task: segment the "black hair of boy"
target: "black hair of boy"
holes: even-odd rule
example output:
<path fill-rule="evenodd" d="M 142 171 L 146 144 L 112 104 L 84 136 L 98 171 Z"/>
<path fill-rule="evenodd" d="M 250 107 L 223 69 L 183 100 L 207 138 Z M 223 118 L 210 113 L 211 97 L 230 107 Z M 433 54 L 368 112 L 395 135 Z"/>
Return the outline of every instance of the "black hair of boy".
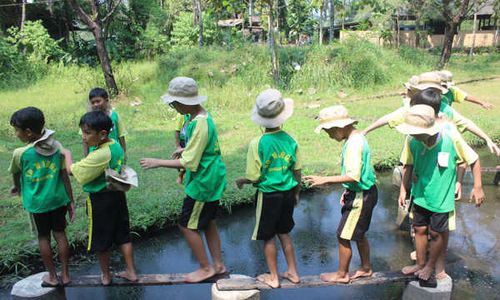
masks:
<path fill-rule="evenodd" d="M 441 104 L 441 93 L 436 89 L 432 88 L 428 88 L 428 89 L 423 90 L 414 94 L 411 98 L 410 104 L 411 106 L 420 104 L 425 105 L 431 106 L 434 110 L 436 115 L 439 113 Z"/>
<path fill-rule="evenodd" d="M 41 134 L 45 124 L 45 119 L 42 111 L 35 107 L 27 107 L 17 111 L 12 114 L 10 121 L 10 125 L 19 128 L 23 130 L 30 129 L 33 133 L 37 134 Z"/>
<path fill-rule="evenodd" d="M 79 124 L 80 127 L 84 126 L 88 126 L 91 130 L 95 130 L 97 132 L 104 130 L 109 133 L 113 125 L 111 118 L 108 115 L 101 111 L 92 111 L 84 114 L 81 118 Z"/>
<path fill-rule="evenodd" d="M 106 99 L 110 98 L 106 90 L 98 87 L 99 88 L 93 88 L 89 93 L 89 100 L 96 97 L 100 97 Z"/>

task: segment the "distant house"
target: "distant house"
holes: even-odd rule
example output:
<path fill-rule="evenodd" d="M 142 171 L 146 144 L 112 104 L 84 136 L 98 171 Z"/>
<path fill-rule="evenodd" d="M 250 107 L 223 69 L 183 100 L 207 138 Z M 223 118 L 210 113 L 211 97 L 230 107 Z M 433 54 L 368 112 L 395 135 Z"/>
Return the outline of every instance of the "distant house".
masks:
<path fill-rule="evenodd" d="M 237 18 L 220 20 L 216 23 L 219 27 L 228 29 L 237 28 L 243 32 L 244 36 L 251 36 L 253 41 L 261 41 L 262 39 L 263 30 L 260 16 L 253 16 L 250 18 L 242 18 Z"/>

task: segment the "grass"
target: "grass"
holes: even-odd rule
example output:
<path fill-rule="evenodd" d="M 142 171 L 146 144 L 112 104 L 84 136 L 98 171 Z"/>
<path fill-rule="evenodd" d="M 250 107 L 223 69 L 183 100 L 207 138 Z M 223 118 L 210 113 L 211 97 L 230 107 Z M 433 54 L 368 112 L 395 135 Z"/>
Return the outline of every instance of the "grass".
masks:
<path fill-rule="evenodd" d="M 129 163 L 138 173 L 141 186 L 128 193 L 132 230 L 140 235 L 152 229 L 164 228 L 174 222 L 182 204 L 183 190 L 175 184 L 176 171 L 167 169 L 142 171 L 137 161 L 143 157 L 168 157 L 174 148 L 173 132 L 175 112 L 158 100 L 165 91 L 169 80 L 174 76 L 183 75 L 193 77 L 199 81 L 201 93 L 209 96 L 206 107 L 212 114 L 217 125 L 224 160 L 227 166 L 229 184 L 221 203 L 228 209 L 249 202 L 254 190 L 248 187 L 240 191 L 233 184 L 235 178 L 244 174 L 247 145 L 251 138 L 260 134 L 260 129 L 250 121 L 249 115 L 255 98 L 260 91 L 272 85 L 266 49 L 260 46 L 227 52 L 216 48 L 174 53 L 155 62 L 129 62 L 114 66 L 117 80 L 125 92 L 113 100 L 113 104 L 124 120 L 129 133 L 127 140 Z M 402 83 L 413 74 L 429 70 L 434 57 L 420 52 L 412 54 L 421 56 L 420 63 L 411 60 L 411 49 L 402 54 L 392 50 L 381 49 L 362 58 L 362 49 L 355 49 L 356 58 L 349 58 L 342 44 L 321 48 L 311 48 L 283 54 L 282 68 L 288 68 L 282 84 L 289 88 L 283 92 L 295 100 L 295 113 L 283 128 L 298 139 L 304 161 L 304 174 L 335 174 L 340 172 L 339 162 L 340 144 L 328 139 L 325 134 L 316 135 L 312 132 L 316 125 L 315 117 L 321 108 L 342 102 L 349 110 L 351 115 L 359 119 L 359 128 L 365 127 L 377 118 L 397 108 L 401 102 L 398 96 L 368 100 L 369 95 L 398 91 Z M 12 178 L 6 171 L 14 149 L 20 145 L 7 121 L 14 110 L 27 106 L 38 106 L 46 115 L 47 127 L 56 130 L 58 139 L 73 152 L 75 159 L 80 158 L 82 154 L 77 124 L 80 116 L 85 112 L 87 92 L 92 86 L 103 85 L 100 70 L 71 66 L 52 66 L 45 78 L 24 89 L 0 91 L 2 104 L 0 130 L 0 169 L 5 170 L 0 176 L 0 273 L 9 273 L 30 269 L 21 263 L 27 257 L 32 257 L 38 251 L 28 227 L 28 217 L 22 208 L 20 198 L 8 196 Z M 500 101 L 496 96 L 500 91 L 500 80 L 471 83 L 462 87 L 470 93 L 495 104 L 495 110 L 485 111 L 471 104 L 456 104 L 455 108 L 470 118 L 496 139 L 500 139 L 500 126 L 497 120 Z M 383 128 L 368 135 L 373 154 L 373 163 L 380 169 L 391 167 L 396 163 L 401 149 L 403 137 L 393 130 Z M 495 75 L 499 75 L 500 57 L 496 54 L 479 56 L 474 58 L 457 57 L 449 64 L 457 81 Z M 75 181 L 73 185 L 77 203 L 77 220 L 67 228 L 70 243 L 79 250 L 86 237 L 86 218 L 83 200 L 86 196 Z M 290 71 L 291 61 L 297 61 L 301 66 L 301 71 Z M 478 141 L 466 134 L 467 141 Z M 340 90 L 347 94 L 346 98 L 338 94 Z M 360 71 L 366 78 L 358 77 Z M 374 49 L 363 44 L 369 51 Z M 140 102 L 137 107 L 130 104 Z"/>

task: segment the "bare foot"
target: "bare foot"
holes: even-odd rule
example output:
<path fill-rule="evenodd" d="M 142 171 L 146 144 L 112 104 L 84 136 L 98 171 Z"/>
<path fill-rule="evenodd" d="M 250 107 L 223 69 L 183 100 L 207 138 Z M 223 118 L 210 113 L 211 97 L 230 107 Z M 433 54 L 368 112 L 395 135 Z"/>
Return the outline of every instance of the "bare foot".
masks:
<path fill-rule="evenodd" d="M 69 284 L 70 282 L 71 284 L 71 280 L 69 274 L 61 272 L 62 273 L 58 273 L 59 278 L 60 277 L 62 285 L 64 286 Z"/>
<path fill-rule="evenodd" d="M 185 280 L 186 282 L 195 283 L 203 281 L 215 275 L 216 273 L 213 267 L 209 266 L 208 268 L 201 268 L 193 272 L 189 273 L 185 276 Z"/>
<path fill-rule="evenodd" d="M 138 277 L 135 272 L 121 271 L 123 272 L 117 273 L 115 275 L 116 277 L 125 279 L 132 282 L 136 282 L 138 281 Z"/>
<path fill-rule="evenodd" d="M 295 284 L 296 284 L 300 283 L 300 279 L 299 275 L 295 272 L 285 271 L 287 272 L 280 273 L 280 276 Z"/>
<path fill-rule="evenodd" d="M 50 276 L 50 274 L 47 274 L 42 277 L 42 284 L 47 285 L 45 286 L 55 287 L 59 285 L 59 282 L 57 277 L 55 276 Z"/>
<path fill-rule="evenodd" d="M 427 267 L 427 266 L 425 267 L 419 271 L 417 275 L 419 279 L 426 280 L 428 280 L 431 276 L 433 272 L 433 268 Z"/>
<path fill-rule="evenodd" d="M 220 275 L 218 274 L 223 274 L 227 273 L 227 270 L 223 264 L 219 265 L 214 265 L 213 267 L 215 271 L 215 274 Z"/>
<path fill-rule="evenodd" d="M 101 282 L 103 286 L 109 286 L 112 282 L 112 278 L 110 273 L 106 274 L 101 274 Z"/>
<path fill-rule="evenodd" d="M 410 265 L 412 266 L 407 266 L 403 267 L 402 271 L 401 272 L 405 275 L 409 275 L 414 274 L 422 269 L 420 266 L 416 265 Z"/>
<path fill-rule="evenodd" d="M 265 274 L 258 275 L 256 279 L 261 282 L 268 285 L 272 288 L 279 288 L 280 286 L 279 278 L 278 277 L 274 278 L 269 274 L 265 273 Z"/>
<path fill-rule="evenodd" d="M 343 276 L 339 276 L 337 272 L 334 272 L 330 273 L 324 273 L 320 274 L 320 279 L 323 281 L 328 282 L 347 283 L 345 284 L 349 283 L 350 279 L 349 274 L 347 273 L 342 277 Z"/>
<path fill-rule="evenodd" d="M 353 280 L 359 278 L 367 277 L 371 277 L 373 275 L 373 271 L 370 269 L 368 270 L 360 269 L 355 272 L 355 274 L 350 278 Z"/>
<path fill-rule="evenodd" d="M 439 281 L 442 280 L 446 279 L 450 276 L 444 271 L 439 272 L 441 273 L 437 273 L 435 277 L 437 278 L 435 279 Z"/>

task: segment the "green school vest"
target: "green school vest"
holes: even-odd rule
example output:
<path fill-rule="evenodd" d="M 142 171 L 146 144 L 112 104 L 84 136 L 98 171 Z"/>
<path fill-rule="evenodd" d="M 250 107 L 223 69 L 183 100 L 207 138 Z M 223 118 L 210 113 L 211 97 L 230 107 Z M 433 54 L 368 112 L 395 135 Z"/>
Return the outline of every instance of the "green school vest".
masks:
<path fill-rule="evenodd" d="M 227 184 L 226 175 L 226 168 L 221 158 L 221 154 L 216 129 L 211 116 L 208 112 L 206 119 L 208 130 L 208 139 L 207 144 L 203 151 L 196 173 L 187 168 L 183 183 L 185 186 L 185 193 L 190 197 L 201 202 L 210 202 L 220 200 Z M 188 144 L 199 121 L 196 117 L 186 126 L 186 136 Z"/>
<path fill-rule="evenodd" d="M 98 148 L 91 151 L 109 151 L 109 155 L 110 159 L 109 163 L 109 167 L 119 173 L 121 171 L 121 167 L 124 159 L 124 152 L 119 143 L 115 141 L 110 143 L 106 143 L 102 145 Z M 95 193 L 103 191 L 107 186 L 107 184 L 104 171 L 102 174 L 93 180 L 83 185 L 83 191 L 90 193 Z"/>
<path fill-rule="evenodd" d="M 413 173 L 417 178 L 417 182 L 412 185 L 411 193 L 414 199 L 414 203 L 424 208 L 433 212 L 442 213 L 453 211 L 455 207 L 455 202 L 454 198 L 456 178 L 456 162 L 460 159 L 455 149 L 453 139 L 447 134 L 447 130 L 443 129 L 439 135 L 436 144 L 429 148 L 421 142 L 413 138 L 410 141 L 410 150 L 413 157 Z M 444 155 L 439 153 L 447 153 L 447 167 L 438 166 L 438 155 Z"/>
<path fill-rule="evenodd" d="M 343 183 L 344 188 L 351 190 L 355 192 L 360 192 L 364 190 L 369 190 L 376 182 L 376 177 L 374 169 L 371 163 L 371 152 L 367 141 L 365 137 L 363 136 L 362 162 L 360 180 L 357 182 Z M 348 147 L 348 143 L 351 141 L 348 139 L 344 144 L 342 148 L 341 157 L 341 175 L 346 175 L 345 164 L 344 158 L 346 154 L 346 150 Z"/>
<path fill-rule="evenodd" d="M 260 138 L 258 144 L 258 152 L 261 163 L 261 175 L 258 182 L 254 184 L 257 189 L 265 193 L 280 191 L 287 191 L 293 189 L 298 183 L 294 177 L 294 166 L 298 159 L 296 156 L 298 146 L 296 141 L 284 131 L 280 130 L 281 131 L 264 133 Z"/>
<path fill-rule="evenodd" d="M 32 145 L 28 145 L 21 150 L 19 167 L 21 175 L 21 194 L 24 208 L 31 213 L 42 213 L 47 212 L 68 204 L 70 200 L 65 188 L 63 180 L 60 173 L 62 166 L 62 157 L 59 149 L 52 156 L 44 156 L 38 153 Z"/>

